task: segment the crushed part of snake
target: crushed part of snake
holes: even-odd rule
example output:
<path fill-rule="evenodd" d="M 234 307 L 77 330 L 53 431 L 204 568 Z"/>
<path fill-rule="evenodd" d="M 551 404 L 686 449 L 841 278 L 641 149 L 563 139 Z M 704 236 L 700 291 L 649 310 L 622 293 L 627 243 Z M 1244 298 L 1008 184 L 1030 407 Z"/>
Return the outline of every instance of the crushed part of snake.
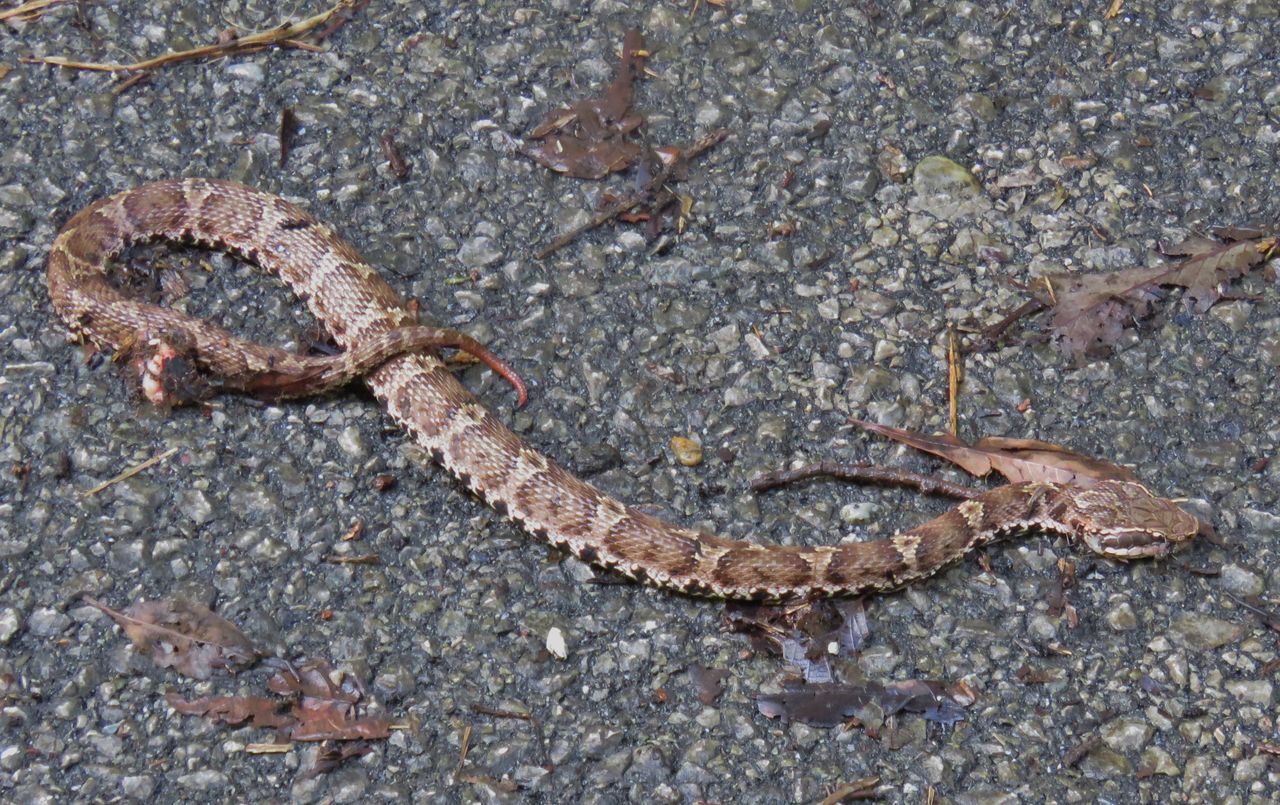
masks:
<path fill-rule="evenodd" d="M 289 355 L 289 360 L 275 360 L 273 369 L 259 369 L 241 376 L 215 377 L 199 372 L 199 348 L 187 330 L 169 332 L 159 336 L 143 333 L 123 350 L 134 357 L 131 362 L 144 397 L 156 405 L 171 406 L 200 401 L 220 391 L 242 391 L 266 400 L 279 400 L 321 394 L 362 378 L 394 356 L 430 349 L 452 348 L 469 355 L 487 366 L 511 385 L 517 393 L 517 409 L 528 400 L 527 386 L 517 372 L 504 360 L 474 339 L 459 331 L 414 324 L 374 335 L 347 351 L 334 355 L 317 356 Z M 261 347 L 266 352 L 276 352 L 275 348 Z"/>
<path fill-rule="evenodd" d="M 465 389 L 432 350 L 384 354 L 364 378 L 388 412 L 418 444 L 479 497 L 535 535 L 583 560 L 646 583 L 694 596 L 771 601 L 889 591 L 927 577 L 979 547 L 1019 532 L 1038 529 L 1068 537 L 1103 555 L 1122 560 L 1162 556 L 1191 539 L 1199 529 L 1197 519 L 1135 482 L 1104 481 L 1083 488 L 1051 483 L 1018 483 L 994 488 L 918 526 L 878 541 L 822 546 L 759 545 L 680 527 L 621 503 L 556 464 L 511 431 Z M 352 247 L 305 210 L 277 196 L 231 182 L 206 179 L 179 179 L 144 185 L 95 202 L 72 217 L 54 240 L 48 260 L 48 289 L 55 309 L 75 334 L 114 349 L 143 337 L 180 333 L 200 370 L 212 376 L 232 379 L 269 375 L 297 357 L 240 339 L 208 321 L 124 297 L 106 280 L 110 262 L 129 244 L 151 238 L 188 242 L 237 254 L 284 278 L 347 353 L 357 353 L 402 328 L 418 326 L 412 309 Z"/>

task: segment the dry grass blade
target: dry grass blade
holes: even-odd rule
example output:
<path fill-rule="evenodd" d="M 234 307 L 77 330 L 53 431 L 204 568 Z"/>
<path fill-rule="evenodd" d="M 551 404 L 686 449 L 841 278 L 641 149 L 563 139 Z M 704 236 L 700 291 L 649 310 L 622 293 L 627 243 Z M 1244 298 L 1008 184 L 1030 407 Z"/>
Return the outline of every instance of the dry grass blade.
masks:
<path fill-rule="evenodd" d="M 870 776 L 841 785 L 821 801 L 818 805 L 838 805 L 842 803 L 856 800 L 878 798 L 878 787 L 881 779 L 876 776 Z"/>
<path fill-rule="evenodd" d="M 22 63 L 46 64 L 74 69 L 105 72 L 128 72 L 145 71 L 183 61 L 222 57 L 256 51 L 275 46 L 306 47 L 299 39 L 319 27 L 324 25 L 355 6 L 354 0 L 342 0 L 326 11 L 300 21 L 291 23 L 283 23 L 273 28 L 251 34 L 228 41 L 163 55 L 128 64 L 87 62 L 61 57 L 22 57 Z"/>
<path fill-rule="evenodd" d="M 0 22 L 12 20 L 20 22 L 30 22 L 49 12 L 55 6 L 68 3 L 72 0 L 31 0 L 16 7 L 0 11 Z"/>
<path fill-rule="evenodd" d="M 962 376 L 960 367 L 956 333 L 954 327 L 949 325 L 947 329 L 948 343 L 947 347 L 948 369 L 948 419 L 949 433 L 953 436 L 958 435 L 958 394 Z"/>
<path fill-rule="evenodd" d="M 178 452 L 179 447 L 172 447 L 155 456 L 129 468 L 115 476 L 81 493 L 85 497 L 90 497 L 113 485 L 129 478 L 172 456 Z"/>

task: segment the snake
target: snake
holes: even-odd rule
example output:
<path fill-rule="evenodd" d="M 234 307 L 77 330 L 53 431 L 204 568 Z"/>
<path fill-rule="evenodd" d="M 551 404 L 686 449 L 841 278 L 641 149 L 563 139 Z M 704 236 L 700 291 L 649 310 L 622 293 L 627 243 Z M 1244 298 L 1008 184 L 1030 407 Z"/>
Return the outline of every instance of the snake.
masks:
<path fill-rule="evenodd" d="M 226 180 L 184 178 L 146 184 L 94 202 L 71 217 L 56 236 L 47 260 L 47 285 L 52 305 L 76 341 L 133 359 L 145 395 L 156 402 L 182 401 L 183 378 L 208 379 L 213 385 L 279 397 L 314 393 L 359 377 L 412 440 L 480 499 L 537 537 L 583 561 L 649 585 L 697 597 L 771 602 L 888 592 L 928 577 L 978 548 L 1016 534 L 1039 531 L 1065 537 L 1105 557 L 1120 560 L 1162 557 L 1188 542 L 1200 530 L 1197 518 L 1137 482 L 1102 479 L 1087 485 L 1023 481 L 989 489 L 927 521 L 883 539 L 824 545 L 760 544 L 686 528 L 615 499 L 556 463 L 516 434 L 460 383 L 438 348 L 456 347 L 475 355 L 514 384 L 523 402 L 525 389 L 509 366 L 461 333 L 419 325 L 417 313 L 350 244 L 306 210 L 278 196 Z M 305 303 L 343 352 L 335 356 L 304 357 L 239 338 L 211 321 L 125 295 L 109 277 L 126 247 L 156 239 L 225 251 L 279 276 Z"/>

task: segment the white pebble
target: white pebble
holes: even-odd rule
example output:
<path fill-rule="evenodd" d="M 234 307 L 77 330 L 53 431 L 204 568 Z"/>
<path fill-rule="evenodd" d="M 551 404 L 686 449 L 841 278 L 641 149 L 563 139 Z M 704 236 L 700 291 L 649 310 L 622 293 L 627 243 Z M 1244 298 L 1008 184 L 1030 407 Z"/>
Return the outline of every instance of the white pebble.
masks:
<path fill-rule="evenodd" d="M 553 627 L 548 630 L 545 646 L 548 652 L 557 658 L 564 660 L 567 656 L 567 648 L 564 636 L 562 630 L 558 627 Z"/>

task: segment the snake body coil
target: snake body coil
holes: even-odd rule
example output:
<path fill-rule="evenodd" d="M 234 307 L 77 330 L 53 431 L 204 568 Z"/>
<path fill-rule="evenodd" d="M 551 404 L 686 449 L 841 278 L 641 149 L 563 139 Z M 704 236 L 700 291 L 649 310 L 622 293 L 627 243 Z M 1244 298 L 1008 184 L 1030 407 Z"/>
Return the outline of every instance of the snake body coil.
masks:
<path fill-rule="evenodd" d="M 996 488 L 919 526 L 879 541 L 814 547 L 769 546 L 728 539 L 679 527 L 620 503 L 557 465 L 515 435 L 461 386 L 441 360 L 428 350 L 388 358 L 365 378 L 376 396 L 411 437 L 481 498 L 538 537 L 586 561 L 643 582 L 688 594 L 732 599 L 771 600 L 887 591 L 928 576 L 975 548 L 1021 530 L 1040 529 L 1078 538 L 1097 552 L 1120 559 L 1162 555 L 1197 532 L 1196 519 L 1138 484 L 1106 480 L 1086 489 L 1047 483 L 1013 484 Z M 107 280 L 108 264 L 129 243 L 157 238 L 195 243 L 236 253 L 283 277 L 340 344 L 351 353 L 417 322 L 414 313 L 352 247 L 307 212 L 279 197 L 226 181 L 187 179 L 153 183 L 98 201 L 75 215 L 57 236 L 48 259 L 48 289 L 54 306 L 73 333 L 116 351 L 157 336 L 184 341 L 202 371 L 220 377 L 260 376 L 279 367 L 289 356 L 237 338 L 208 321 L 124 297 Z"/>

